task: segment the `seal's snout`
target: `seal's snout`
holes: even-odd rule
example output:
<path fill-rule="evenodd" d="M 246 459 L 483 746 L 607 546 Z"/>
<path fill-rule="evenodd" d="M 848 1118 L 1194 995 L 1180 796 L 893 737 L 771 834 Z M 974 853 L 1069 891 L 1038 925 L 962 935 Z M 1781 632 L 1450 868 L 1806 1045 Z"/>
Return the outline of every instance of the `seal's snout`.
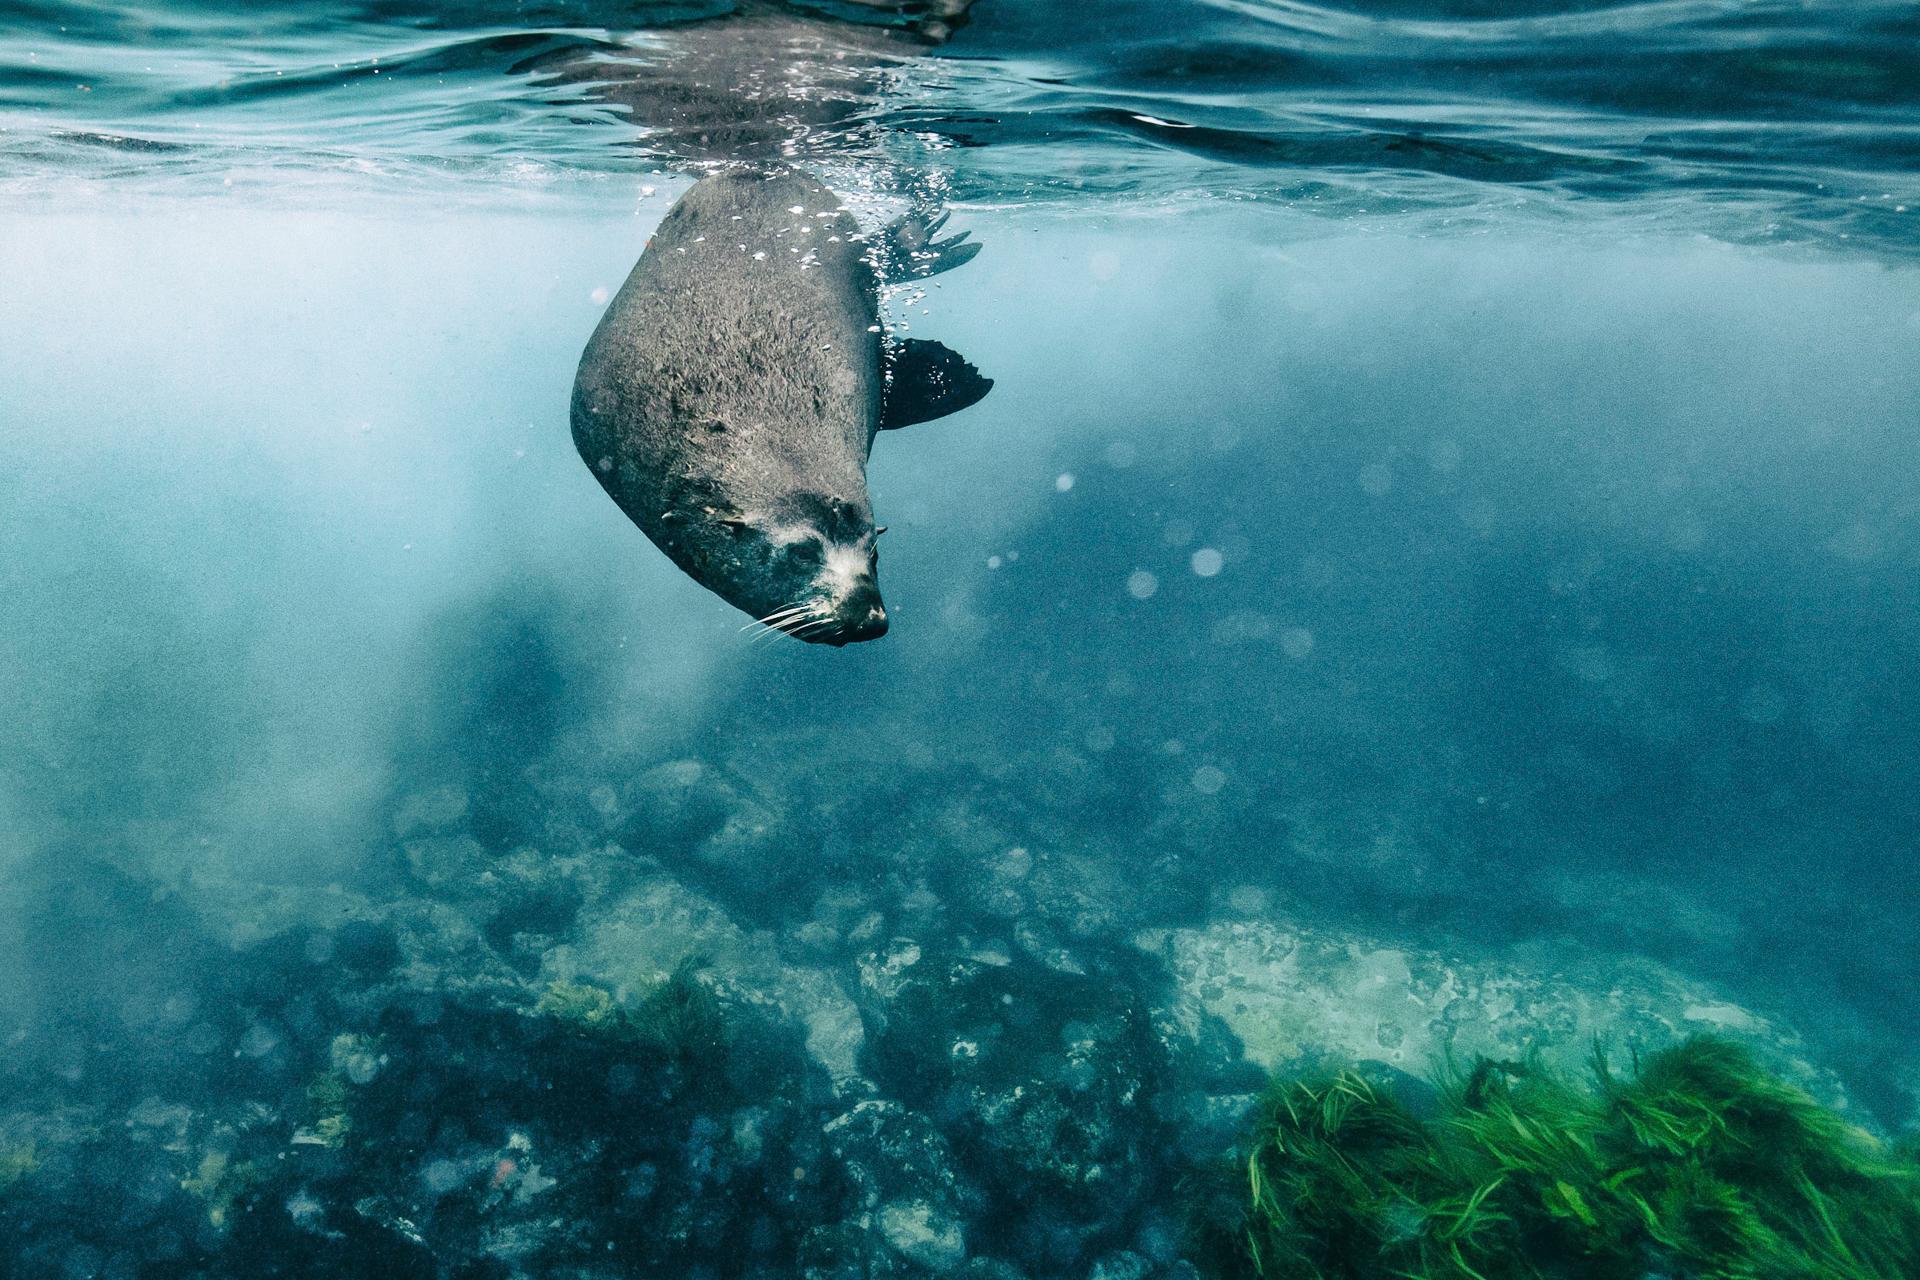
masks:
<path fill-rule="evenodd" d="M 822 638 L 835 645 L 841 645 L 876 639 L 884 635 L 889 627 L 888 615 L 872 577 L 866 577 L 841 602 L 834 613 L 838 625 Z"/>
<path fill-rule="evenodd" d="M 883 606 L 876 599 L 864 612 L 854 615 L 850 620 L 845 633 L 847 642 L 862 641 L 876 639 L 885 634 L 889 627 L 888 616 Z"/>

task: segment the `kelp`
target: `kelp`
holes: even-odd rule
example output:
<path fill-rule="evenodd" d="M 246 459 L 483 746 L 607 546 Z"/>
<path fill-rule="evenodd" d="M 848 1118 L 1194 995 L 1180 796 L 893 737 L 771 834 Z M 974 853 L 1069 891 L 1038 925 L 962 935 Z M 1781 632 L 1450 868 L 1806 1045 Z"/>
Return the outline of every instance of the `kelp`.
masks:
<path fill-rule="evenodd" d="M 1766 1070 L 1743 1048 L 1718 1038 L 1697 1038 L 1653 1056 L 1629 1077 L 1618 1076 L 1596 1052 L 1590 1081 L 1570 1081 L 1538 1064 L 1483 1060 L 1440 1081 L 1438 1104 L 1418 1115 L 1387 1087 L 1356 1071 L 1273 1084 L 1258 1108 L 1238 1166 L 1233 1210 L 1217 1192 L 1202 1217 L 1201 1253 L 1216 1276 L 1290 1280 L 1908 1280 L 1920 1275 L 1920 1168 L 1911 1151 L 1889 1147 Z"/>
<path fill-rule="evenodd" d="M 723 1009 L 715 995 L 697 976 L 707 963 L 701 957 L 688 957 L 634 1005 L 622 1004 L 603 988 L 577 983 L 556 983 L 550 986 L 535 1009 L 537 1015 L 551 1017 L 583 1034 L 613 1038 L 669 1060 L 691 1064 L 712 1063 L 726 1053 L 730 1039 Z"/>

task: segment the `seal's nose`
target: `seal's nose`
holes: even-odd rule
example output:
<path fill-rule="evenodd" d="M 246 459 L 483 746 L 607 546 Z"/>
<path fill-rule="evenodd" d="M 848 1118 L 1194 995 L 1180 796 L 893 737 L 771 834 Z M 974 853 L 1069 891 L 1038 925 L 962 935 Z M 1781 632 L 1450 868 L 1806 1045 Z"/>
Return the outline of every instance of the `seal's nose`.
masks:
<path fill-rule="evenodd" d="M 876 601 L 860 609 L 849 612 L 842 633 L 847 641 L 854 642 L 876 639 L 885 634 L 889 628 L 888 616 L 883 606 Z"/>
<path fill-rule="evenodd" d="M 875 639 L 885 634 L 888 629 L 888 616 L 877 587 L 871 578 L 863 576 L 862 581 L 846 598 L 837 612 L 840 624 L 838 631 L 841 642 L 846 643 Z"/>

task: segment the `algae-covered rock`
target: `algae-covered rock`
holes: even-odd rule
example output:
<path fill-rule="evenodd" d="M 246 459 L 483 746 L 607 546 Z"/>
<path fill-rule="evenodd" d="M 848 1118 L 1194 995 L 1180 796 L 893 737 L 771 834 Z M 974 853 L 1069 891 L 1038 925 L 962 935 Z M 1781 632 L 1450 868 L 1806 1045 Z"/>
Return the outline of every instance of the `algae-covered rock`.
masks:
<path fill-rule="evenodd" d="M 966 1260 L 967 1252 L 964 1228 L 959 1217 L 925 1201 L 899 1201 L 882 1206 L 875 1216 L 880 1235 L 893 1250 L 909 1261 L 937 1274 L 949 1273 Z"/>
<path fill-rule="evenodd" d="M 992 1198 L 992 1216 L 1006 1237 L 1056 1266 L 1070 1264 L 1092 1243 L 1127 1219 L 1154 1183 L 1160 1128 L 1151 1100 L 1167 1064 L 1142 1002 L 1123 980 L 1065 973 L 1009 956 L 986 958 L 900 939 L 862 960 L 859 999 L 869 1038 L 863 1062 L 882 1089 L 943 1118 L 957 1150 Z"/>
<path fill-rule="evenodd" d="M 1520 1058 L 1536 1052 L 1553 1065 L 1578 1067 L 1597 1041 L 1621 1052 L 1654 1052 L 1698 1032 L 1725 1032 L 1761 1047 L 1777 1065 L 1805 1081 L 1817 1076 L 1798 1054 L 1792 1033 L 1653 962 L 1570 952 L 1521 964 L 1386 944 L 1335 931 L 1254 920 L 1227 920 L 1196 928 L 1142 931 L 1134 940 L 1139 948 L 1164 960 L 1179 987 L 1243 1041 L 1248 1058 L 1271 1070 L 1325 1061 L 1378 1061 L 1421 1075 L 1452 1057 Z M 1822 1090 L 1838 1090 L 1831 1080 L 1822 1079 Z"/>
<path fill-rule="evenodd" d="M 929 1118 L 896 1101 L 868 1098 L 827 1122 L 823 1129 L 827 1151 L 852 1191 L 855 1203 L 863 1210 L 876 1211 L 886 1205 L 927 1207 L 929 1222 L 957 1222 L 981 1209 L 982 1194 L 963 1173 L 948 1140 Z"/>
<path fill-rule="evenodd" d="M 831 973 L 820 968 L 785 964 L 764 937 L 741 927 L 715 900 L 658 871 L 637 879 L 622 893 L 593 904 L 582 912 L 566 943 L 550 947 L 541 957 L 540 979 L 550 991 L 554 984 L 588 983 L 616 993 L 644 991 L 668 975 L 686 956 L 698 954 L 707 961 L 711 979 L 735 1001 L 805 1025 L 809 1048 L 836 1082 L 857 1075 L 856 1056 L 864 1036 L 855 1007 Z"/>
<path fill-rule="evenodd" d="M 913 1265 L 886 1246 L 868 1221 L 848 1221 L 816 1226 L 804 1237 L 797 1252 L 796 1271 L 801 1280 L 906 1280 L 916 1272 Z"/>

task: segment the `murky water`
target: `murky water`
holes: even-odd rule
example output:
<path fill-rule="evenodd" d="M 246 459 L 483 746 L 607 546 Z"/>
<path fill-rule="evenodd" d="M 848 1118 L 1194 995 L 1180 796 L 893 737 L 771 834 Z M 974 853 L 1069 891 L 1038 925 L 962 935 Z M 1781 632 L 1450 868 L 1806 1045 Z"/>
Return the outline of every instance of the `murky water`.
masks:
<path fill-rule="evenodd" d="M 980 4 L 469 4 L 444 7 L 16 4 L 0 14 L 0 1277 L 1183 1277 L 1218 1266 L 1194 1245 L 1192 1182 L 1235 1146 L 1263 1083 L 1347 1066 L 1420 1077 L 1480 1054 L 1579 1069 L 1598 1042 L 1620 1061 L 1712 1032 L 1884 1139 L 1919 1124 L 1920 508 L 1920 29 L 1910 4 Z M 985 248 L 975 262 L 887 295 L 888 335 L 940 340 L 995 380 L 977 407 L 878 438 L 869 473 L 892 630 L 841 650 L 740 633 L 744 618 L 677 570 L 605 496 L 569 437 L 568 398 L 581 350 L 660 219 L 697 176 L 739 162 L 797 164 L 830 184 L 869 228 L 932 196 Z"/>

